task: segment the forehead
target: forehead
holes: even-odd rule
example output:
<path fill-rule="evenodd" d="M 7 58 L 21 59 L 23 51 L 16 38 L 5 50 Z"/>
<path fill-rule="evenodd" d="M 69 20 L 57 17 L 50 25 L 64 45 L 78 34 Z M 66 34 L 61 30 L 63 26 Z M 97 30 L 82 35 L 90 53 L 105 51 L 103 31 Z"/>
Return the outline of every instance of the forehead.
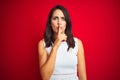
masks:
<path fill-rule="evenodd" d="M 64 16 L 63 12 L 59 9 L 56 9 L 53 13 L 52 17 L 53 16 L 60 16 L 64 17 Z"/>

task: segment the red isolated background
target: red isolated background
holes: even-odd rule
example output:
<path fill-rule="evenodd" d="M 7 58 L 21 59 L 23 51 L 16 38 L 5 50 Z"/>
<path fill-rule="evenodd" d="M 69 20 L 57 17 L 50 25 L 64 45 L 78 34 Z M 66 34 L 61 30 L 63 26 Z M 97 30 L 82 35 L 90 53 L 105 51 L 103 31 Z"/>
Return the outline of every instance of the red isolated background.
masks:
<path fill-rule="evenodd" d="M 0 80 L 40 80 L 39 65 L 37 47 L 39 40 L 43 38 L 43 33 L 45 29 L 46 22 L 50 9 L 57 4 L 63 5 L 63 6 L 67 8 L 70 14 L 72 22 L 74 36 L 75 36 L 82 40 L 84 46 L 87 74 L 88 80 L 120 80 L 120 66 L 119 62 L 120 52 L 120 41 L 119 37 L 120 31 L 119 33 L 120 21 L 120 6 L 119 1 L 115 0 L 97 0 L 99 1 L 93 0 L 74 0 L 76 1 L 71 0 L 65 1 L 59 0 L 53 1 L 55 0 L 48 0 L 50 1 L 45 0 L 41 1 L 41 0 L 5 0 L 0 2 L 0 34 Z"/>

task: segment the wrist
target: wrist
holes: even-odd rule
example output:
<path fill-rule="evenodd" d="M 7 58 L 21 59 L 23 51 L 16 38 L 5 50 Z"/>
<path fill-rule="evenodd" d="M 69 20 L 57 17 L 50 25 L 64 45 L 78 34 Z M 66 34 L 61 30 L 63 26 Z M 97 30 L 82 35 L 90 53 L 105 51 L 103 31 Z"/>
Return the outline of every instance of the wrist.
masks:
<path fill-rule="evenodd" d="M 58 43 L 55 43 L 53 46 L 54 49 L 58 49 L 59 45 Z"/>
<path fill-rule="evenodd" d="M 59 47 L 59 46 L 61 42 L 59 39 L 56 39 L 54 43 L 54 46 Z"/>

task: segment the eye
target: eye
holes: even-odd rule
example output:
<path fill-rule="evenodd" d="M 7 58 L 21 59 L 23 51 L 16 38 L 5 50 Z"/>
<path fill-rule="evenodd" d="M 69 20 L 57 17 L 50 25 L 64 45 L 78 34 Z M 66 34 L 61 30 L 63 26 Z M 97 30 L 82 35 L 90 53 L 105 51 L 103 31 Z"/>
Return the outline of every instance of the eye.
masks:
<path fill-rule="evenodd" d="M 65 21 L 65 17 L 61 17 L 61 19 Z"/>
<path fill-rule="evenodd" d="M 59 18 L 56 16 L 52 18 L 54 19 L 52 20 L 57 20 Z"/>

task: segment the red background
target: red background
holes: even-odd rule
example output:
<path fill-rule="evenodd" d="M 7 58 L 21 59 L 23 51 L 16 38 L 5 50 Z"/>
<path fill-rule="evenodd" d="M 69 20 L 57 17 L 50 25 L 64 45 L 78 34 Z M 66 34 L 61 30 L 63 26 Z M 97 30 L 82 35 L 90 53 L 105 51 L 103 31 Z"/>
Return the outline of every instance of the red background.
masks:
<path fill-rule="evenodd" d="M 54 0 L 49 1 L 45 0 L 44 1 L 36 0 L 5 0 L 0 2 L 0 20 L 1 18 L 0 25 L 0 80 L 40 80 L 39 67 L 38 62 L 38 58 L 37 45 L 39 41 L 39 40 L 43 38 L 43 33 L 45 29 L 46 19 L 47 21 L 47 16 L 50 10 L 54 5 L 59 4 L 65 6 L 68 10 L 70 14 L 72 22 L 73 28 L 73 35 L 81 39 L 84 45 L 85 55 L 87 74 L 88 80 L 120 80 L 120 66 L 119 62 L 120 52 L 120 41 L 119 37 L 120 31 L 119 33 L 120 21 L 120 6 L 119 1 L 115 0 L 78 0 L 74 1 L 70 0 L 66 1 L 58 0 L 54 1 Z"/>

